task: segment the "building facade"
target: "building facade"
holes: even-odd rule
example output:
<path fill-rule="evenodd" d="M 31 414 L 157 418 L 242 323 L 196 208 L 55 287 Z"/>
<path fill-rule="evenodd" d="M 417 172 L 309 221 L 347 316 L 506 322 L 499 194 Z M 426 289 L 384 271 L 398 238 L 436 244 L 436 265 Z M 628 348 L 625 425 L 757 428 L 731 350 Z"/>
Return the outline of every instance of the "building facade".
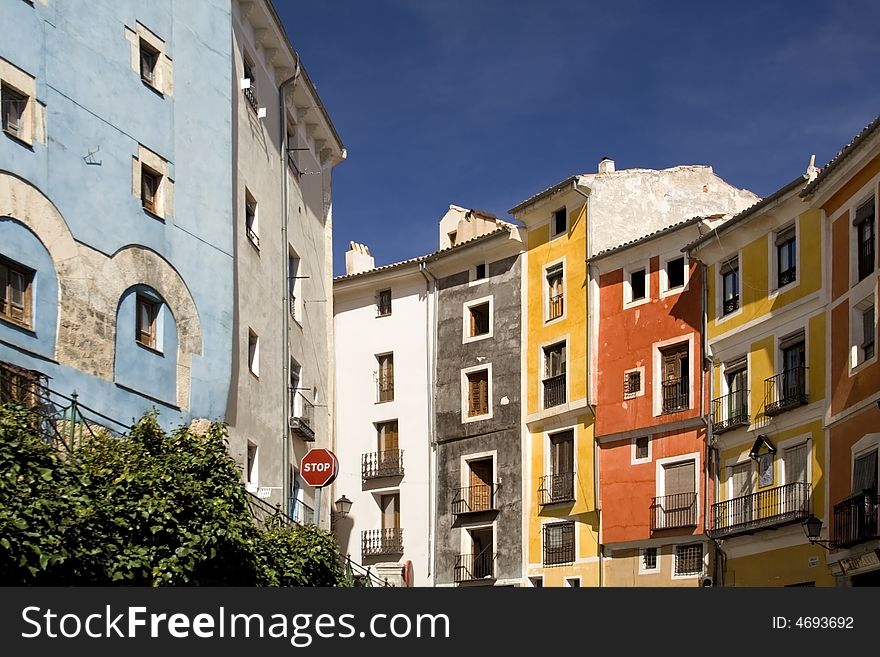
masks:
<path fill-rule="evenodd" d="M 685 257 L 680 248 L 706 231 L 706 224 L 698 217 L 621 246 L 601 252 L 591 260 L 591 281 L 598 284 L 598 344 L 596 364 L 596 432 L 599 449 L 599 491 L 605 586 L 703 586 L 712 571 L 713 550 L 704 533 L 706 511 L 713 501 L 705 415 L 708 404 L 703 353 L 703 280 L 700 268 Z"/>
<path fill-rule="evenodd" d="M 123 0 L 86 13 L 66 2 L 4 2 L 0 27 L 0 95 L 3 133 L 0 137 L 0 272 L 4 297 L 0 319 L 0 360 L 7 364 L 3 382 L 45 383 L 60 395 L 52 403 L 63 407 L 76 391 L 80 403 L 107 417 L 90 416 L 92 422 L 127 425 L 154 408 L 162 425 L 170 429 L 195 418 L 222 419 L 230 383 L 230 346 L 233 332 L 232 131 L 230 120 L 230 7 L 221 3 L 145 3 Z"/>

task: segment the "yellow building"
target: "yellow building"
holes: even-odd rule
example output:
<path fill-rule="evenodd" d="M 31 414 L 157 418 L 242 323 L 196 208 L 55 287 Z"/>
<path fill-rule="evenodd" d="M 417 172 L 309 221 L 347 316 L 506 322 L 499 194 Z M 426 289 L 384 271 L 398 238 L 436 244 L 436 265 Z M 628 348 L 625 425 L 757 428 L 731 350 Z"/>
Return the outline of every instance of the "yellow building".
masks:
<path fill-rule="evenodd" d="M 524 264 L 523 311 L 526 338 L 523 350 L 523 392 L 525 422 L 523 442 L 524 483 L 524 551 L 528 577 L 534 586 L 599 586 L 598 529 L 594 475 L 594 417 L 588 402 L 586 202 L 574 179 L 570 179 L 510 211 L 527 226 L 527 251 Z"/>
<path fill-rule="evenodd" d="M 827 257 L 821 213 L 806 206 L 798 194 L 808 181 L 800 177 L 691 244 L 691 254 L 705 264 L 708 356 L 711 367 L 709 391 L 716 494 L 707 519 L 707 532 L 722 554 L 715 577 L 719 586 L 832 586 L 834 581 L 826 564 L 826 550 L 808 542 L 802 523 L 812 514 L 827 522 L 826 436 L 823 423 L 826 392 L 826 292 L 822 264 Z"/>

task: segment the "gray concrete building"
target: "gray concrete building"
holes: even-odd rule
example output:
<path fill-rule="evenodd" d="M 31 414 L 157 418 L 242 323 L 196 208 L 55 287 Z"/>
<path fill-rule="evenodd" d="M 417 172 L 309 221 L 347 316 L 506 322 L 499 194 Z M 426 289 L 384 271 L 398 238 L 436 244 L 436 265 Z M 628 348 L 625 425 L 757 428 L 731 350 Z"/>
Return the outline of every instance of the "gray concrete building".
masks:
<path fill-rule="evenodd" d="M 522 313 L 521 272 L 524 247 L 516 227 L 489 216 L 496 229 L 471 240 L 462 226 L 441 237 L 451 238 L 449 252 L 442 250 L 428 261 L 428 270 L 436 279 L 436 356 L 434 391 L 436 511 L 434 558 L 435 582 L 437 586 L 507 585 L 520 583 L 522 573 L 521 380 L 521 349 Z M 472 211 L 471 223 L 486 220 L 482 213 Z"/>

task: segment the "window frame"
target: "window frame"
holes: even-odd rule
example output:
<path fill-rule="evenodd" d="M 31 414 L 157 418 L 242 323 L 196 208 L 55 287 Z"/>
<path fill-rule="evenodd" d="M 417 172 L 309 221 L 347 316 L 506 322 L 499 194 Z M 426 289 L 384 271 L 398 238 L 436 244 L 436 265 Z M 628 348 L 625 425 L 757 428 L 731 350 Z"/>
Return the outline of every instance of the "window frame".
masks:
<path fill-rule="evenodd" d="M 772 297 L 781 292 L 797 286 L 800 280 L 801 267 L 799 262 L 800 258 L 800 229 L 799 222 L 795 220 L 779 227 L 771 233 L 768 246 L 770 253 L 768 278 L 770 290 L 768 296 Z M 786 273 L 780 270 L 780 258 L 781 248 L 793 240 L 794 242 L 794 277 L 784 285 L 780 285 L 780 274 Z M 781 244 L 777 244 L 781 236 L 792 230 L 793 237 Z"/>
<path fill-rule="evenodd" d="M 566 301 L 567 296 L 566 267 L 565 257 L 549 263 L 543 269 L 543 310 L 544 324 L 549 325 L 553 323 L 564 321 L 567 315 L 568 305 Z M 555 296 L 550 293 L 555 289 L 550 283 L 550 274 L 553 273 L 555 280 L 557 269 L 561 280 L 561 292 Z M 559 315 L 551 317 L 551 309 L 552 299 L 559 296 L 562 309 Z"/>
<path fill-rule="evenodd" d="M 547 411 L 551 409 L 558 409 L 566 406 L 570 400 L 568 369 L 567 361 L 569 357 L 568 342 L 568 336 L 540 346 L 540 356 L 541 376 L 538 382 L 540 406 L 541 411 Z M 564 399 L 558 404 L 551 406 L 546 406 L 545 391 L 545 383 L 551 379 L 560 376 L 564 376 Z M 561 350 L 560 367 L 562 371 L 555 374 L 549 374 L 548 370 L 552 370 L 552 352 L 556 351 L 557 346 Z"/>
<path fill-rule="evenodd" d="M 639 566 L 638 574 L 642 575 L 657 574 L 661 573 L 661 551 L 659 547 L 655 546 L 640 547 L 638 552 Z M 654 557 L 654 566 L 649 568 L 645 565 L 646 557 L 649 550 L 653 551 Z"/>
<path fill-rule="evenodd" d="M 375 403 L 389 403 L 395 401 L 394 351 L 390 351 L 374 355 L 377 363 L 377 368 L 375 372 L 377 400 Z M 387 379 L 384 391 L 388 394 L 389 398 L 385 399 L 382 398 L 383 387 L 382 382 Z"/>
<path fill-rule="evenodd" d="M 5 133 L 16 140 L 29 144 L 26 121 L 28 117 L 28 108 L 31 102 L 31 97 L 17 88 L 4 81 L 0 81 L 0 105 L 2 105 L 2 112 L 0 112 L 0 126 Z M 14 102 L 20 103 L 20 110 L 17 117 L 17 126 L 14 130 L 9 127 L 9 114 Z M 11 102 L 6 96 L 13 96 L 13 102 Z"/>
<path fill-rule="evenodd" d="M 33 301 L 36 271 L 22 264 L 0 255 L 0 265 L 3 269 L 4 280 L 2 284 L 4 287 L 2 300 L 0 300 L 0 320 L 10 323 L 17 327 L 32 331 L 34 327 L 34 305 Z M 22 280 L 22 287 L 21 320 L 14 317 L 11 309 L 14 304 L 11 291 L 12 284 L 10 273 L 16 273 Z M 6 311 L 8 306 L 10 310 Z"/>
<path fill-rule="evenodd" d="M 630 439 L 631 447 L 631 457 L 630 461 L 631 465 L 635 465 L 649 463 L 652 461 L 652 446 L 653 440 L 650 434 L 634 436 Z M 643 439 L 647 440 L 647 456 L 643 457 L 638 457 L 638 441 Z"/>
<path fill-rule="evenodd" d="M 250 326 L 248 329 L 247 358 L 248 370 L 254 377 L 259 378 L 259 341 L 260 343 L 259 336 Z"/>
<path fill-rule="evenodd" d="M 144 211 L 157 218 L 163 218 L 160 212 L 161 206 L 161 189 L 162 181 L 164 177 L 162 173 L 141 162 L 140 165 L 140 178 L 141 204 Z M 145 192 L 148 188 L 151 193 L 151 199 L 148 204 Z M 155 187 L 151 187 L 148 183 L 151 179 Z"/>
<path fill-rule="evenodd" d="M 705 561 L 707 552 L 702 542 L 695 542 L 691 543 L 676 544 L 673 553 L 673 562 L 672 579 L 685 579 L 701 577 L 705 571 L 706 565 Z M 690 571 L 683 573 L 679 572 L 679 567 L 680 551 L 694 547 L 699 547 L 700 553 L 700 560 L 699 558 L 700 570 L 697 572 Z"/>
<path fill-rule="evenodd" d="M 259 204 L 248 188 L 245 188 L 245 233 L 248 240 L 255 249 L 259 252 L 260 248 L 259 227 Z"/>
<path fill-rule="evenodd" d="M 576 563 L 577 559 L 578 550 L 577 527 L 575 521 L 567 519 L 552 519 L 542 524 L 542 543 L 541 547 L 542 559 L 542 566 L 559 566 Z M 547 559 L 548 553 L 548 539 L 551 532 L 554 528 L 558 529 L 562 534 L 564 529 L 571 531 L 571 558 L 550 561 Z M 567 536 L 562 536 L 557 539 L 562 544 L 561 547 L 556 548 L 558 551 L 567 550 L 568 546 L 565 542 Z M 563 557 L 568 556 L 567 552 Z"/>
<path fill-rule="evenodd" d="M 623 395 L 624 401 L 644 396 L 645 392 L 645 366 L 639 366 L 631 369 L 624 370 Z M 627 392 L 628 378 L 629 374 L 639 374 L 639 385 L 637 390 Z"/>
<path fill-rule="evenodd" d="M 680 252 L 667 254 L 661 258 L 661 265 L 659 273 L 660 283 L 660 298 L 664 298 L 670 296 L 682 293 L 688 289 L 690 281 L 690 265 L 689 258 Z M 683 261 L 683 283 L 674 287 L 670 287 L 669 274 L 669 264 L 680 259 Z"/>
<path fill-rule="evenodd" d="M 391 316 L 393 310 L 393 304 L 392 289 L 388 288 L 377 291 L 376 296 L 376 317 L 378 318 Z M 383 302 L 383 295 L 387 295 L 387 303 Z"/>
<path fill-rule="evenodd" d="M 850 376 L 871 364 L 876 363 L 878 358 L 877 349 L 878 315 L 877 310 L 877 299 L 873 291 L 872 293 L 857 303 L 852 304 L 850 315 L 850 355 L 849 364 Z M 866 319 L 869 309 L 872 313 L 872 326 L 873 334 L 871 343 L 873 352 L 869 355 L 865 354 L 866 341 L 866 329 L 868 325 Z"/>
<path fill-rule="evenodd" d="M 483 364 L 462 369 L 460 374 L 461 382 L 461 423 L 464 424 L 471 422 L 480 421 L 493 418 L 494 409 L 493 406 L 494 397 L 492 367 L 492 362 Z M 487 380 L 487 413 L 482 414 L 470 415 L 470 375 L 484 371 L 486 372 Z"/>
<path fill-rule="evenodd" d="M 465 344 L 482 340 L 494 337 L 494 295 L 491 295 L 470 300 L 463 303 L 462 318 L 462 343 Z M 472 313 L 473 309 L 482 305 L 487 305 L 488 319 L 488 329 L 485 333 L 471 334 L 472 322 Z"/>
<path fill-rule="evenodd" d="M 159 64 L 161 52 L 140 35 L 138 38 L 138 50 L 139 72 L 141 81 L 151 88 L 161 93 L 161 81 L 159 78 Z M 144 69 L 145 61 L 149 62 L 149 59 L 144 58 L 152 58 L 152 66 L 149 67 L 149 77 L 145 76 Z"/>
<path fill-rule="evenodd" d="M 718 310 L 717 317 L 721 320 L 725 320 L 742 312 L 742 289 L 741 260 L 739 252 L 736 255 L 719 262 L 717 270 L 718 284 Z M 735 294 L 736 306 L 727 311 L 727 279 L 730 274 L 735 274 Z M 730 264 L 735 261 L 735 265 Z M 726 267 L 729 271 L 724 271 Z"/>
<path fill-rule="evenodd" d="M 872 183 L 870 197 L 863 197 L 863 200 L 851 208 L 851 214 L 853 241 L 853 270 L 852 287 L 871 277 L 877 268 L 877 202 Z M 862 275 L 863 269 L 861 257 L 863 241 L 872 243 L 873 258 L 870 263 L 870 268 L 864 267 L 864 275 Z M 871 215 L 861 220 L 858 217 L 859 211 L 869 204 L 871 205 Z M 861 233 L 864 226 L 869 227 L 870 240 L 863 240 Z"/>
<path fill-rule="evenodd" d="M 549 238 L 552 240 L 569 233 L 569 218 L 566 205 L 551 211 L 549 223 Z M 561 230 L 557 230 L 559 213 L 562 213 L 564 226 Z"/>
<path fill-rule="evenodd" d="M 162 302 L 145 293 L 137 292 L 135 295 L 135 339 L 137 344 L 148 349 L 161 353 L 160 332 L 161 328 L 160 315 L 162 311 Z M 141 307 L 148 309 L 150 316 L 150 331 L 146 334 L 150 340 L 145 342 L 142 338 L 145 334 L 141 329 Z"/>
<path fill-rule="evenodd" d="M 636 307 L 648 303 L 652 300 L 651 285 L 650 259 L 646 260 L 641 260 L 628 266 L 624 267 L 623 288 L 623 301 L 622 305 L 624 309 Z M 640 271 L 643 271 L 645 295 L 637 299 L 633 297 L 632 276 Z"/>

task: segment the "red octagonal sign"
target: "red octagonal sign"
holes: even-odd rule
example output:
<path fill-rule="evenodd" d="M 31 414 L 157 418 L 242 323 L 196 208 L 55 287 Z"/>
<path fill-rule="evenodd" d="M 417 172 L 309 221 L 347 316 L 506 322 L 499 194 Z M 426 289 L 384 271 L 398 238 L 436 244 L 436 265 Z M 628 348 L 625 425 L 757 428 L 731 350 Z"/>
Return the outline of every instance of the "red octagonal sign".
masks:
<path fill-rule="evenodd" d="M 301 459 L 301 476 L 309 485 L 318 488 L 324 487 L 333 482 L 338 473 L 338 460 L 334 453 L 327 449 L 321 448 L 313 448 Z"/>

